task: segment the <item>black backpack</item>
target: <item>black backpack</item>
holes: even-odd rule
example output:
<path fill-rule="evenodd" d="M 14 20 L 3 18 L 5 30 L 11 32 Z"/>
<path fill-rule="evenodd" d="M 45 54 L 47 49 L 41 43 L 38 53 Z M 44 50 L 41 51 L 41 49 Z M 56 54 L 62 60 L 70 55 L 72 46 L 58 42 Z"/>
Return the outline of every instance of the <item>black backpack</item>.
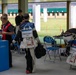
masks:
<path fill-rule="evenodd" d="M 41 57 L 46 55 L 46 51 L 43 46 L 42 44 L 38 43 L 38 45 L 35 49 L 35 55 L 37 59 L 41 58 Z"/>

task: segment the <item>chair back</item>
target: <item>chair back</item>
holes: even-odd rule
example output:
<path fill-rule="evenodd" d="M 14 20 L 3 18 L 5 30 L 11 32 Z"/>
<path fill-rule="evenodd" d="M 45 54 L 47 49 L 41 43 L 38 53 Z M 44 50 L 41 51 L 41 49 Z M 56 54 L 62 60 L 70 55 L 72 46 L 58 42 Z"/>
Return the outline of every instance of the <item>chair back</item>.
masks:
<path fill-rule="evenodd" d="M 76 40 L 71 40 L 71 42 L 70 42 L 72 46 L 76 47 Z"/>
<path fill-rule="evenodd" d="M 45 44 L 46 43 L 54 45 L 56 44 L 56 42 L 53 38 L 49 36 L 45 36 L 43 40 Z"/>
<path fill-rule="evenodd" d="M 14 40 L 16 38 L 16 34 L 13 34 L 12 36 L 12 40 Z"/>

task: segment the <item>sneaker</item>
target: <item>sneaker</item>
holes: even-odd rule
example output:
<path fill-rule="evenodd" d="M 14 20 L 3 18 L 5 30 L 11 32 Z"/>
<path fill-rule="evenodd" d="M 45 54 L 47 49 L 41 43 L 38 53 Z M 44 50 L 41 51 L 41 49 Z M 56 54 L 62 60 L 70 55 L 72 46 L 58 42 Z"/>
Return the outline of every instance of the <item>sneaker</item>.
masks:
<path fill-rule="evenodd" d="M 28 70 L 26 70 L 26 74 L 28 74 L 33 73 Z"/>

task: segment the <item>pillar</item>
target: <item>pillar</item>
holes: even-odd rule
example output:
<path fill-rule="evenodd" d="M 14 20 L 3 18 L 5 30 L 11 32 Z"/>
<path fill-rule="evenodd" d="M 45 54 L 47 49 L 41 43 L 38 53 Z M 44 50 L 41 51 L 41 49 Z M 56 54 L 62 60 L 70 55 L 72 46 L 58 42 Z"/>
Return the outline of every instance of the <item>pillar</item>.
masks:
<path fill-rule="evenodd" d="M 47 22 L 47 8 L 43 8 L 43 9 L 44 17 L 43 15 L 44 22 Z"/>
<path fill-rule="evenodd" d="M 18 0 L 18 9 L 21 9 L 23 12 L 23 14 L 28 13 L 28 0 Z"/>
<path fill-rule="evenodd" d="M 71 24 L 70 22 L 70 28 L 76 28 L 76 16 L 75 18 L 76 10 L 76 5 L 72 5 L 71 3 L 71 9 L 70 13 L 71 11 L 70 17 L 71 15 L 70 20 Z"/>
<path fill-rule="evenodd" d="M 5 13 L 7 14 L 8 12 L 8 5 L 7 0 L 2 0 L 2 14 Z"/>
<path fill-rule="evenodd" d="M 70 8 L 71 10 L 70 6 L 71 2 L 69 1 L 67 1 L 67 31 L 69 29 L 70 23 Z"/>
<path fill-rule="evenodd" d="M 33 7 L 33 21 L 35 25 L 37 31 L 40 31 L 40 5 L 38 4 L 34 4 Z"/>

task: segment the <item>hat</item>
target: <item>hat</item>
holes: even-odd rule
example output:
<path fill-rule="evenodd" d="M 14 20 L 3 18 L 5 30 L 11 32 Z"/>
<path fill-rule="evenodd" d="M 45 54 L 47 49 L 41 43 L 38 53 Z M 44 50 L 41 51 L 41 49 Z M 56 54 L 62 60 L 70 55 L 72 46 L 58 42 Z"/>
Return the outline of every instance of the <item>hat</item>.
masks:
<path fill-rule="evenodd" d="M 23 17 L 25 18 L 23 19 L 29 19 L 29 14 L 27 13 L 25 13 Z"/>

